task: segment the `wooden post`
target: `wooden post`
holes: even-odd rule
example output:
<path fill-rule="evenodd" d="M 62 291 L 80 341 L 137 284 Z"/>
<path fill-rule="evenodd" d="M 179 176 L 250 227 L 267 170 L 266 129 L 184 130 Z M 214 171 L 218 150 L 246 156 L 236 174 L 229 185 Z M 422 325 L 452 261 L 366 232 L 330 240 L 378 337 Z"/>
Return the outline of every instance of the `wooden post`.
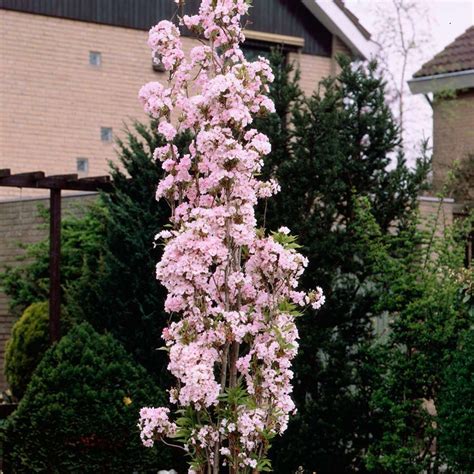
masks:
<path fill-rule="evenodd" d="M 61 189 L 53 187 L 50 191 L 50 266 L 49 270 L 50 276 L 49 318 L 49 329 L 51 342 L 55 342 L 59 340 L 60 336 L 60 317 L 61 297 L 60 293 L 61 289 L 60 284 L 60 264 L 61 242 Z"/>

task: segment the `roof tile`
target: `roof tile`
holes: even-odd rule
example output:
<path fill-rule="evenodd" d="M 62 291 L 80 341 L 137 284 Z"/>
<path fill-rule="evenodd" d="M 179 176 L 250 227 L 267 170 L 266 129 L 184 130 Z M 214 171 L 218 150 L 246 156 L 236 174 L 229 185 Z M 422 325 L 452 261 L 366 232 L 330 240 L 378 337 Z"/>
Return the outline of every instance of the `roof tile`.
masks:
<path fill-rule="evenodd" d="M 462 71 L 474 69 L 474 26 L 470 26 L 463 34 L 458 37 L 443 50 L 422 66 L 420 70 L 415 73 L 413 77 L 423 77 Z"/>

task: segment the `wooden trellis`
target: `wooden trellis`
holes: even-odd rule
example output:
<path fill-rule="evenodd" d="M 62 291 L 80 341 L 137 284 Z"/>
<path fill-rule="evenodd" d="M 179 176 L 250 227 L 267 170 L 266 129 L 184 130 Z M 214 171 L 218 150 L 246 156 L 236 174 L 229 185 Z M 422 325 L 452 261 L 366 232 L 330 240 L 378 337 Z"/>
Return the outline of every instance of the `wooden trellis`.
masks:
<path fill-rule="evenodd" d="M 50 337 L 53 342 L 58 340 L 60 336 L 60 315 L 61 309 L 60 276 L 61 232 L 61 190 L 93 192 L 102 191 L 110 191 L 112 184 L 109 176 L 104 176 L 81 178 L 76 174 L 54 175 L 46 176 L 44 172 L 40 171 L 12 174 L 10 169 L 0 169 L 0 187 L 14 187 L 23 188 L 46 189 L 50 190 L 50 246 L 49 265 L 50 283 L 49 306 L 49 325 Z"/>

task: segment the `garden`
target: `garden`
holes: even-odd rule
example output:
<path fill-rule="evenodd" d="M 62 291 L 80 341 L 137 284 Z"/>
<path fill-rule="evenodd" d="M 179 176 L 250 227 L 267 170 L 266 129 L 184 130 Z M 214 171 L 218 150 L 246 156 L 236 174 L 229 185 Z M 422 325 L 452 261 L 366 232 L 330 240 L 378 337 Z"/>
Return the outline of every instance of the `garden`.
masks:
<path fill-rule="evenodd" d="M 418 196 L 429 187 L 430 150 L 422 143 L 414 166 L 408 166 L 399 127 L 386 100 L 385 82 L 375 62 L 355 63 L 340 55 L 338 75 L 325 79 L 309 98 L 301 90 L 298 67 L 275 50 L 269 58 L 248 62 L 240 48 L 242 37 L 240 19 L 250 6 L 243 0 L 204 1 L 195 16 L 183 16 L 181 26 L 208 40 L 185 55 L 176 24 L 163 20 L 149 32 L 149 45 L 168 71 L 169 83 L 148 83 L 138 93 L 151 122 L 130 124 L 125 140 L 117 140 L 118 162 L 110 167 L 112 190 L 62 222 L 61 339 L 52 345 L 48 333 L 49 240 L 27 246 L 25 264 L 4 270 L 0 278 L 17 319 L 7 346 L 5 371 L 17 409 L 0 425 L 5 472 L 155 473 L 163 469 L 198 474 L 275 472 L 280 473 L 469 473 L 474 471 L 474 286 L 472 270 L 466 266 L 465 247 L 474 222 L 473 215 L 445 224 L 441 204 L 459 182 L 453 169 L 435 216 L 421 217 Z"/>

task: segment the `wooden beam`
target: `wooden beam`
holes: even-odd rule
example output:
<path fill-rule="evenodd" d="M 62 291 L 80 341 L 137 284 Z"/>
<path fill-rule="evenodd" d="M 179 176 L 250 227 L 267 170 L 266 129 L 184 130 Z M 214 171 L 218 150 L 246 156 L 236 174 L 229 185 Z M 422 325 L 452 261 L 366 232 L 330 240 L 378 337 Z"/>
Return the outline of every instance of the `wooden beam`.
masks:
<path fill-rule="evenodd" d="M 72 180 L 76 180 L 78 179 L 78 175 L 77 173 L 73 173 L 71 174 L 67 174 L 51 175 L 47 176 L 46 180 L 47 179 L 62 180 L 67 180 L 65 181 Z"/>
<path fill-rule="evenodd" d="M 246 38 L 275 44 L 280 45 L 282 44 L 294 46 L 298 48 L 303 48 L 305 44 L 305 41 L 303 37 L 290 36 L 264 32 L 249 30 L 245 29 L 243 32 Z"/>
<path fill-rule="evenodd" d="M 60 189 L 64 189 L 64 187 L 68 182 L 73 181 L 78 179 L 78 174 L 65 174 L 63 175 L 51 175 L 37 181 L 36 186 L 34 187 L 41 188 L 51 189 L 55 188 Z"/>
<path fill-rule="evenodd" d="M 61 237 L 61 189 L 51 189 L 50 194 L 50 261 L 49 265 L 50 283 L 49 306 L 49 325 L 50 339 L 53 343 L 59 340 L 60 336 L 60 316 L 61 302 L 60 269 Z"/>
<path fill-rule="evenodd" d="M 0 187 L 4 186 L 25 188 L 48 189 L 61 189 L 65 190 L 93 192 L 100 191 L 109 191 L 113 188 L 110 176 L 104 176 L 81 178 L 79 179 L 77 174 L 66 174 L 45 176 L 45 172 L 38 172 L 11 174 L 9 169 L 2 169 L 0 172 Z"/>
<path fill-rule="evenodd" d="M 36 187 L 35 184 L 38 180 L 44 178 L 45 175 L 44 172 L 38 171 L 33 172 L 13 174 L 5 177 L 0 177 L 0 186 L 23 187 Z"/>
<path fill-rule="evenodd" d="M 101 175 L 103 176 L 90 177 L 86 177 L 80 178 L 79 182 L 89 182 L 91 181 L 103 183 L 107 183 L 111 182 L 111 180 L 110 176 L 106 175 Z"/>
<path fill-rule="evenodd" d="M 71 181 L 64 184 L 61 189 L 67 190 L 86 191 L 94 192 L 95 191 L 110 191 L 112 188 L 112 183 L 107 181 L 103 182 L 92 180 L 93 179 L 87 180 L 80 179 L 76 181 Z"/>

